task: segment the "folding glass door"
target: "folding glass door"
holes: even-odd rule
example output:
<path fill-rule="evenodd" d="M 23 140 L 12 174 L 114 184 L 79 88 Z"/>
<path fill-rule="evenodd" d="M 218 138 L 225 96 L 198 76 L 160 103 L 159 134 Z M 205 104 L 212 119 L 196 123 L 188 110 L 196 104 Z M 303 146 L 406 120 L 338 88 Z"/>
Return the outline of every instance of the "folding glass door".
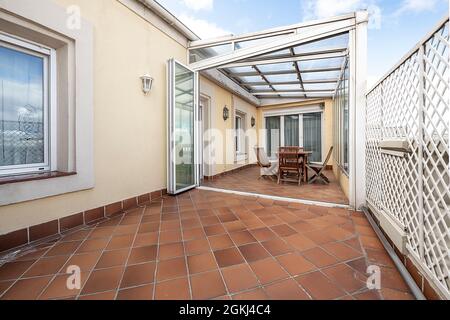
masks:
<path fill-rule="evenodd" d="M 168 63 L 168 152 L 168 193 L 174 195 L 189 190 L 198 186 L 200 173 L 198 140 L 199 128 L 198 129 L 199 121 L 198 94 L 198 75 L 185 66 L 172 59 Z"/>

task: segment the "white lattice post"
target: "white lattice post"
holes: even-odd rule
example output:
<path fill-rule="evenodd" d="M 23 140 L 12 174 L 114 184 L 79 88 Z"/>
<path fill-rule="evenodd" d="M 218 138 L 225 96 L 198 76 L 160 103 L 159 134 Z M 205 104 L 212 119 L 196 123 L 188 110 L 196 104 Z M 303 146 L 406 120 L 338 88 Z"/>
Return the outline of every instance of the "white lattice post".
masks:
<path fill-rule="evenodd" d="M 367 80 L 367 37 L 368 15 L 367 11 L 361 11 L 356 13 L 356 28 L 350 31 L 349 45 L 350 51 L 350 94 L 349 98 L 350 106 L 350 119 L 349 123 L 350 137 L 350 182 L 349 189 L 350 205 L 357 209 L 366 204 L 366 154 L 365 152 L 366 138 L 365 126 L 366 122 L 366 102 Z"/>

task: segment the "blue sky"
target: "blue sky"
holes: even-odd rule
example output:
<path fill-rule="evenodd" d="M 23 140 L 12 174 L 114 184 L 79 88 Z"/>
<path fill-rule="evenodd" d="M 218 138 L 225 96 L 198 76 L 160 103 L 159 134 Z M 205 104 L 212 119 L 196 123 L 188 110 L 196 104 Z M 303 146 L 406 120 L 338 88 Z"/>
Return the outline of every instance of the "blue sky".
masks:
<path fill-rule="evenodd" d="M 187 25 L 201 37 L 206 38 L 229 34 L 238 34 L 256 31 L 274 27 L 298 23 L 304 21 L 347 13 L 360 9 L 368 9 L 371 14 L 371 21 L 369 31 L 369 62 L 368 67 L 369 85 L 374 83 L 382 76 L 429 31 L 435 26 L 440 19 L 449 12 L 449 0 L 444 0 L 157 0 Z"/>

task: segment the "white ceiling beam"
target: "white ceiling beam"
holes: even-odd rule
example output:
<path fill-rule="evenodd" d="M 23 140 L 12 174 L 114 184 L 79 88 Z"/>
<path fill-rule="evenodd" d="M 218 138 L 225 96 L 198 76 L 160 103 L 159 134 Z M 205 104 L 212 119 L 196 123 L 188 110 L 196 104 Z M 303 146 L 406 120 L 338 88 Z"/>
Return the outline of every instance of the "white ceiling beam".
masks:
<path fill-rule="evenodd" d="M 254 57 L 281 50 L 302 44 L 325 38 L 334 36 L 342 33 L 347 32 L 355 27 L 355 19 L 349 19 L 347 20 L 339 21 L 318 26 L 292 36 L 288 36 L 282 39 L 275 40 L 269 43 L 253 47 L 237 50 L 231 53 L 209 58 L 195 63 L 190 64 L 190 68 L 195 71 L 199 71 L 219 67 L 223 65 Z"/>
<path fill-rule="evenodd" d="M 266 91 L 262 92 L 253 92 L 251 93 L 257 96 L 267 96 L 286 95 L 290 96 L 301 95 L 307 95 L 309 94 L 318 95 L 320 94 L 332 96 L 334 90 L 324 90 L 318 91 L 299 90 L 295 91 L 276 91 L 270 92 Z"/>
<path fill-rule="evenodd" d="M 356 16 L 354 12 L 349 14 L 343 15 L 329 18 L 305 22 L 292 25 L 274 28 L 265 30 L 258 32 L 249 33 L 240 35 L 231 35 L 209 39 L 199 40 L 190 42 L 189 49 L 199 49 L 207 47 L 217 46 L 226 44 L 230 44 L 236 42 L 240 42 L 265 38 L 277 36 L 285 34 L 293 33 L 297 33 L 299 29 L 302 31 L 304 31 L 300 29 L 310 28 L 337 22 L 342 21 L 350 20 L 354 20 Z"/>
<path fill-rule="evenodd" d="M 249 66 L 262 65 L 283 63 L 296 62 L 327 59 L 344 57 L 347 56 L 348 52 L 347 48 L 335 48 L 337 49 L 326 50 L 330 52 L 324 53 L 306 54 L 291 56 L 287 56 L 276 58 L 261 57 L 261 60 L 256 60 L 256 59 L 249 61 L 238 62 L 224 65 L 219 68 L 235 68 Z"/>

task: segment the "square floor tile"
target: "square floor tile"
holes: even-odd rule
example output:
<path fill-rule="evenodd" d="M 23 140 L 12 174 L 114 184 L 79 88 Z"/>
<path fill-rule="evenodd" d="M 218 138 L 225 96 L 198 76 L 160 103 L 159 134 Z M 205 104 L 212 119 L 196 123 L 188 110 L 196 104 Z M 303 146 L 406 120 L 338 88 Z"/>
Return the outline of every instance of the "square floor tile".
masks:
<path fill-rule="evenodd" d="M 80 268 L 81 272 L 85 272 L 93 270 L 99 259 L 102 253 L 100 252 L 91 252 L 89 253 L 88 253 L 73 255 L 66 263 L 62 269 L 62 272 L 67 272 L 67 268 L 71 266 L 77 266 Z"/>
<path fill-rule="evenodd" d="M 182 242 L 178 243 L 163 244 L 159 246 L 159 260 L 165 260 L 182 256 L 184 256 L 184 247 Z"/>
<path fill-rule="evenodd" d="M 120 286 L 122 288 L 137 286 L 147 284 L 154 282 L 155 271 L 156 267 L 156 262 L 151 262 L 149 263 L 139 264 L 126 267 Z"/>
<path fill-rule="evenodd" d="M 270 257 L 270 254 L 265 250 L 263 246 L 262 246 L 258 243 L 251 243 L 253 244 L 243 245 L 245 246 L 240 246 L 239 249 L 244 257 L 247 261 L 248 262 L 252 262 L 265 259 L 266 258 Z"/>
<path fill-rule="evenodd" d="M 141 247 L 132 249 L 129 257 L 128 262 L 129 265 L 142 263 L 146 262 L 155 261 L 157 256 L 157 247 L 158 246 L 154 245 L 153 246 Z"/>
<path fill-rule="evenodd" d="M 317 247 L 312 249 L 302 252 L 302 255 L 308 260 L 318 267 L 320 268 L 333 265 L 339 262 L 338 261 L 338 260 L 319 247 Z"/>
<path fill-rule="evenodd" d="M 191 299 L 190 294 L 188 279 L 186 278 L 181 278 L 179 279 L 171 280 L 163 282 L 156 284 L 155 295 L 155 300 L 187 300 Z"/>
<path fill-rule="evenodd" d="M 285 254 L 293 251 L 293 248 L 280 238 L 275 238 L 262 243 L 264 247 L 272 256 L 276 256 Z"/>
<path fill-rule="evenodd" d="M 70 255 L 74 253 L 82 243 L 81 241 L 75 241 L 71 242 L 62 242 L 57 244 L 50 249 L 45 255 L 45 257 L 59 256 L 63 255 Z"/>
<path fill-rule="evenodd" d="M 24 278 L 36 277 L 55 274 L 59 272 L 66 262 L 70 256 L 56 256 L 58 257 L 43 258 L 37 261 L 23 276 Z"/>
<path fill-rule="evenodd" d="M 210 244 L 213 251 L 230 248 L 234 246 L 234 244 L 232 240 L 228 234 L 222 234 L 224 235 L 212 236 L 208 238 Z"/>
<path fill-rule="evenodd" d="M 41 278 L 36 278 L 20 280 L 15 283 L 10 289 L 5 292 L 1 299 L 4 300 L 33 300 L 37 299 L 40 294 L 48 284 L 53 277 L 39 277 Z"/>
<path fill-rule="evenodd" d="M 271 231 L 270 229 L 266 228 L 257 228 L 259 229 L 250 230 L 250 233 L 259 241 L 266 241 L 272 239 L 276 237 L 276 234 Z"/>
<path fill-rule="evenodd" d="M 233 300 L 252 301 L 266 300 L 269 298 L 268 297 L 264 290 L 260 288 L 258 288 L 231 296 Z"/>
<path fill-rule="evenodd" d="M 204 227 L 205 234 L 209 237 L 212 236 L 224 234 L 227 232 L 221 224 L 217 224 L 217 225 L 208 226 Z"/>
<path fill-rule="evenodd" d="M 118 236 L 113 236 L 111 240 L 106 248 L 106 250 L 115 250 L 129 248 L 133 245 L 134 235 L 120 235 Z"/>
<path fill-rule="evenodd" d="M 272 258 L 267 259 L 258 261 L 250 264 L 251 269 L 252 269 L 261 283 L 262 284 L 267 284 L 279 280 L 285 279 L 289 277 L 289 275 L 280 265 L 277 261 Z"/>
<path fill-rule="evenodd" d="M 121 250 L 108 251 L 103 253 L 100 258 L 95 268 L 95 269 L 99 269 L 108 268 L 112 267 L 125 265 L 127 259 L 130 251 L 129 249 L 119 249 Z"/>
<path fill-rule="evenodd" d="M 296 276 L 308 272 L 315 270 L 317 268 L 313 264 L 300 255 L 296 253 L 291 253 L 284 255 L 276 258 L 280 264 L 291 276 Z"/>
<path fill-rule="evenodd" d="M 203 273 L 191 276 L 191 282 L 193 299 L 198 300 L 212 299 L 226 295 L 226 290 L 221 276 L 218 271 L 213 271 L 211 272 Z"/>
<path fill-rule="evenodd" d="M 187 276 L 186 261 L 184 257 L 183 257 L 162 261 L 159 262 L 157 268 L 157 280 L 158 282 Z"/>
<path fill-rule="evenodd" d="M 193 240 L 186 242 L 185 243 L 185 248 L 187 256 L 200 254 L 204 253 L 212 251 L 211 250 L 207 239 L 206 238 L 203 238 L 199 239 Z"/>
<path fill-rule="evenodd" d="M 121 300 L 124 301 L 128 300 L 137 301 L 147 301 L 152 300 L 153 296 L 153 284 L 148 285 L 132 288 L 121 290 L 117 293 L 117 300 Z"/>
<path fill-rule="evenodd" d="M 222 268 L 222 272 L 227 288 L 230 293 L 235 293 L 254 288 L 259 285 L 258 281 L 253 272 L 247 264 L 239 265 L 223 269 Z"/>
<path fill-rule="evenodd" d="M 281 237 L 285 237 L 290 236 L 297 233 L 297 231 L 293 229 L 286 224 L 282 224 L 280 225 L 272 226 L 271 228 L 277 235 Z"/>
<path fill-rule="evenodd" d="M 296 280 L 314 299 L 321 300 L 326 300 L 335 299 L 341 297 L 346 294 L 334 284 L 326 277 L 320 272 L 314 272 L 308 274 L 297 277 Z"/>
<path fill-rule="evenodd" d="M 364 279 L 361 275 L 359 275 L 357 271 L 351 268 L 345 264 L 342 264 L 335 266 L 322 270 L 322 272 L 331 280 L 335 283 L 339 285 L 339 287 L 350 293 L 354 293 L 355 292 L 363 289 L 367 287 L 366 281 Z"/>
<path fill-rule="evenodd" d="M 287 279 L 264 287 L 264 289 L 269 298 L 275 300 L 311 300 L 308 296 L 298 285 L 295 281 L 291 279 Z"/>
<path fill-rule="evenodd" d="M 11 280 L 15 280 L 19 278 L 22 274 L 32 266 L 35 261 L 33 260 L 31 261 L 19 261 L 7 263 L 1 266 L 0 269 L 0 281 Z"/>
<path fill-rule="evenodd" d="M 221 250 L 214 252 L 219 267 L 223 268 L 228 267 L 234 265 L 240 264 L 244 262 L 244 260 L 239 251 L 237 248 L 231 248 L 227 249 Z"/>
<path fill-rule="evenodd" d="M 209 271 L 214 270 L 218 268 L 216 261 L 213 254 L 210 252 L 202 254 L 198 255 L 192 256 L 187 257 L 188 266 L 190 274 L 194 274 Z"/>
<path fill-rule="evenodd" d="M 117 267 L 113 268 L 93 271 L 91 274 L 82 290 L 81 294 L 83 295 L 103 292 L 117 289 L 121 280 L 124 269 L 123 267 Z"/>
<path fill-rule="evenodd" d="M 230 235 L 235 244 L 238 246 L 244 245 L 257 242 L 257 241 L 250 232 L 246 231 L 239 231 L 241 232 L 237 232 L 230 234 Z"/>

